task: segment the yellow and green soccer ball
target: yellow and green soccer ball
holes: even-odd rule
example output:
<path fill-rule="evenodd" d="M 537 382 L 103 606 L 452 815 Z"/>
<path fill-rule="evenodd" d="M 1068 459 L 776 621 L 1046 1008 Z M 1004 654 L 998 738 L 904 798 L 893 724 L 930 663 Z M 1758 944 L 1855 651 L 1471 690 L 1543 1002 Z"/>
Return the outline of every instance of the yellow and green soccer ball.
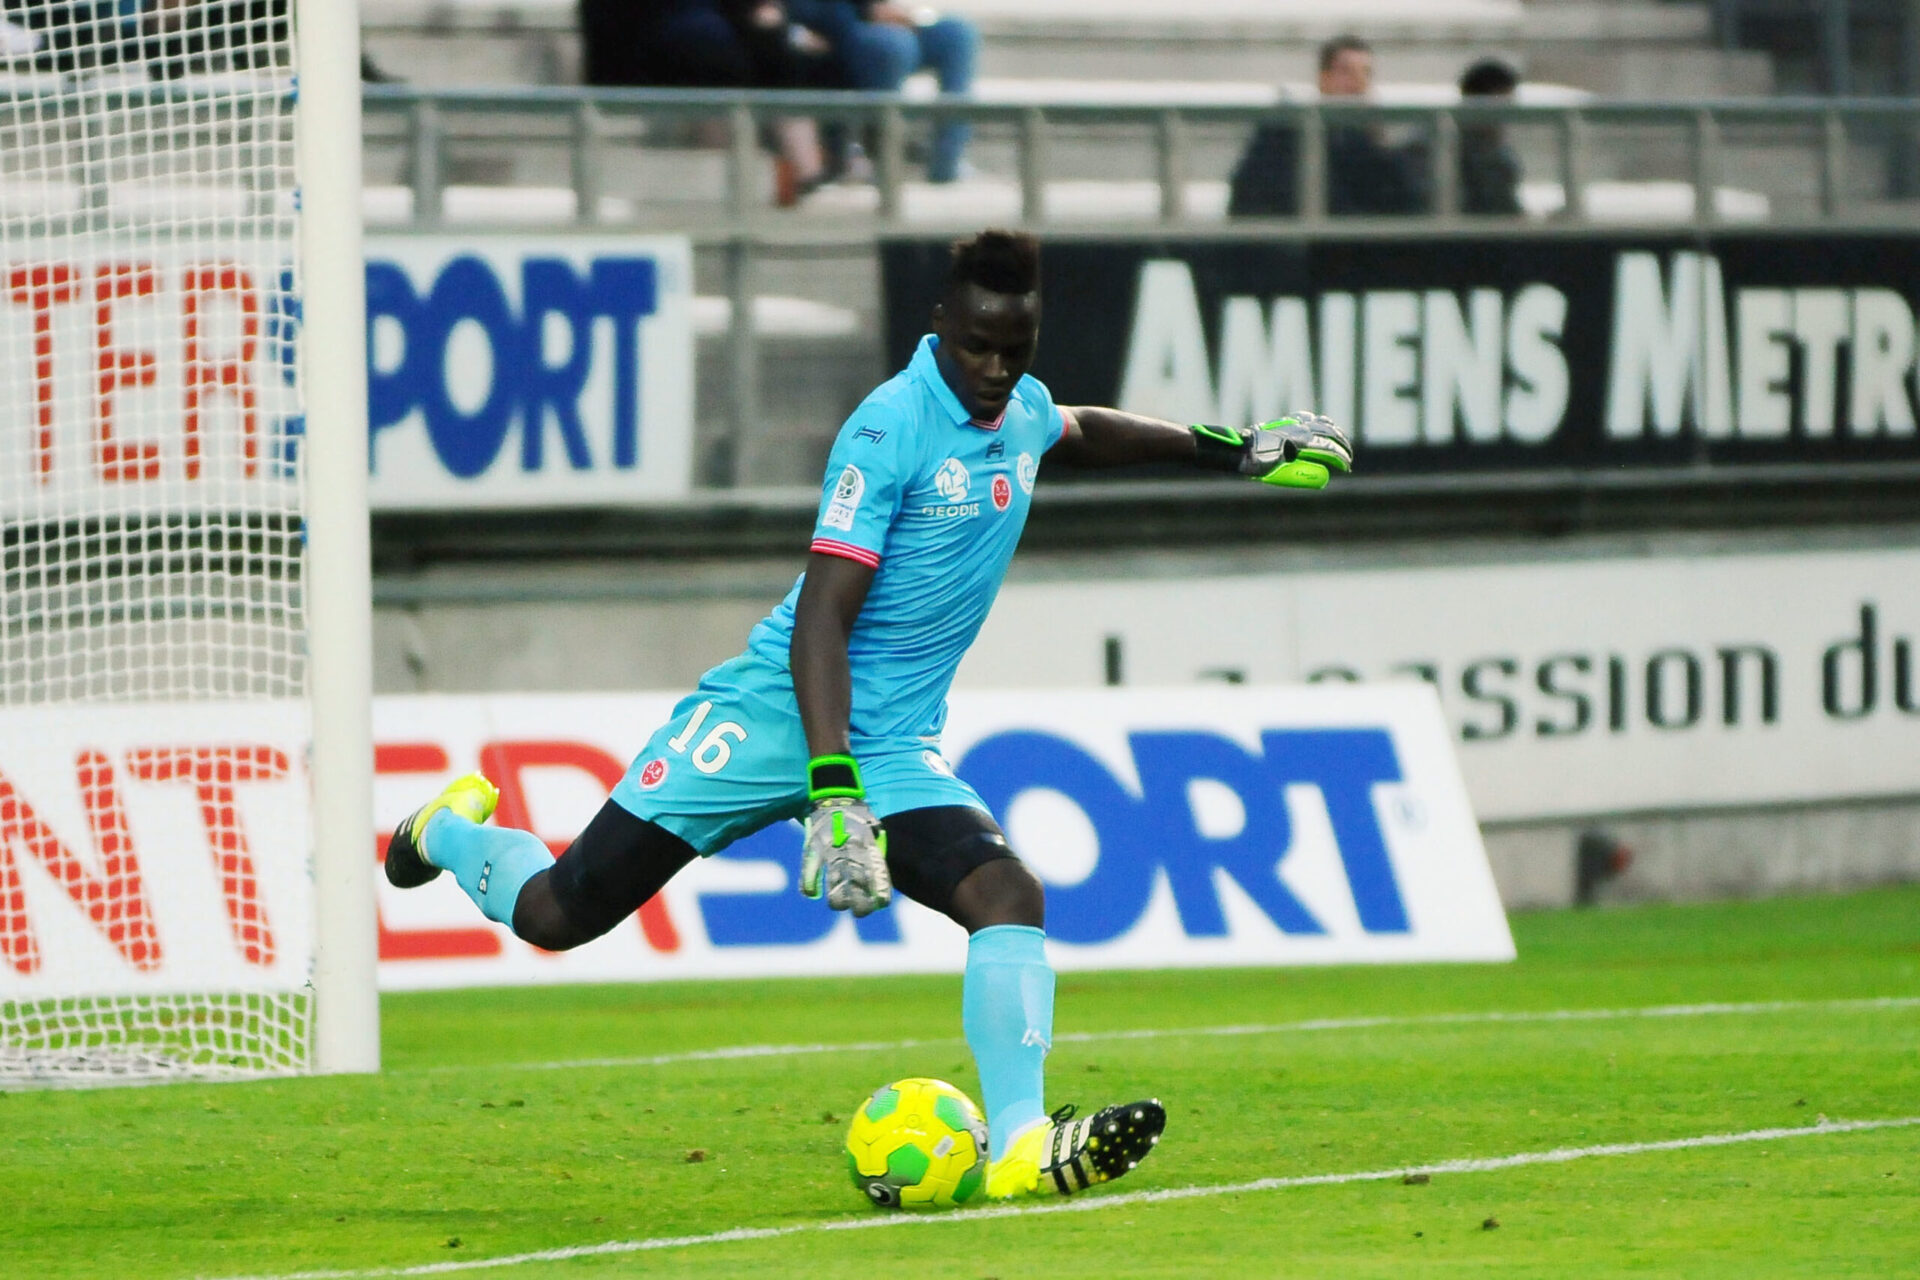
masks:
<path fill-rule="evenodd" d="M 984 1187 L 988 1162 L 987 1127 L 981 1111 L 967 1095 L 947 1082 L 927 1078 L 907 1078 L 876 1089 L 855 1114 L 846 1141 L 848 1166 L 855 1184 L 872 1205 L 892 1209 L 951 1208 L 978 1197 Z"/>

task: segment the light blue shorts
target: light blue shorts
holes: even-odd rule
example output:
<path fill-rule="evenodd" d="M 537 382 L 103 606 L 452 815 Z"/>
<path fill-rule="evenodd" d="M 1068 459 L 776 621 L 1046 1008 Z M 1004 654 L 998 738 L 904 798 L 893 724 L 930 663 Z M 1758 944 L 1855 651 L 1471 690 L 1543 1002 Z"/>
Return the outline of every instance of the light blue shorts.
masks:
<path fill-rule="evenodd" d="M 636 757 L 610 797 L 624 809 L 677 835 L 705 856 L 773 822 L 804 816 L 808 809 L 806 771 L 810 759 L 789 671 L 749 651 L 708 671 Z M 870 806 L 879 818 L 923 807 L 965 805 L 987 812 L 974 788 L 955 777 L 935 738 L 872 738 L 855 735 L 851 744 Z"/>

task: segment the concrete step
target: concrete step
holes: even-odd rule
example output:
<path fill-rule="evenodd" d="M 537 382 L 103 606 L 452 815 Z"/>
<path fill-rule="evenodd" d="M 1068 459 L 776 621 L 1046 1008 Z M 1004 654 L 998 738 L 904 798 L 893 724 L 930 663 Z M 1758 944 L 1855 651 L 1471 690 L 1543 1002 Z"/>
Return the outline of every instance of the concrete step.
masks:
<path fill-rule="evenodd" d="M 1038 36 L 1141 41 L 1246 40 L 1316 43 L 1342 33 L 1357 32 L 1381 42 L 1494 41 L 1512 36 L 1523 25 L 1525 8 L 1514 0 L 1350 0 L 1334 8 L 1318 0 L 963 0 L 949 0 L 940 8 L 970 17 L 989 40 Z"/>
<path fill-rule="evenodd" d="M 1774 91 L 1773 59 L 1762 53 L 1704 48 L 1642 46 L 1622 49 L 1600 48 L 1574 41 L 1523 45 L 1519 60 L 1529 76 L 1577 87 L 1605 97 L 1661 100 L 1761 96 Z"/>
<path fill-rule="evenodd" d="M 1608 3 L 1561 1 L 1557 3 L 1529 3 L 1518 36 L 1529 44 L 1553 41 L 1606 42 L 1612 45 L 1703 43 L 1710 41 L 1714 35 L 1712 8 L 1706 4 L 1650 3 L 1645 0 L 1618 0 Z"/>

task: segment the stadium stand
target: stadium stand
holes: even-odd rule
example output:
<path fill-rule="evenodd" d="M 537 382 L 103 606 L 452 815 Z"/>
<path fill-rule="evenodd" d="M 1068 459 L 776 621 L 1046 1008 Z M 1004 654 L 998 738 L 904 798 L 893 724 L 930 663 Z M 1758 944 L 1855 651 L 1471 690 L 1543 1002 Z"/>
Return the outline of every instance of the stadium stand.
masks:
<path fill-rule="evenodd" d="M 1472 56 L 1498 52 L 1522 65 L 1531 77 L 1613 94 L 1720 96 L 1767 91 L 1772 83 L 1771 59 L 1766 52 L 1729 47 L 1716 39 L 1712 5 L 1632 0 L 1354 0 L 1334 11 L 1308 0 L 1036 0 L 952 0 L 943 7 L 975 19 L 984 37 L 981 74 L 990 77 L 1086 80 L 1311 81 L 1315 48 L 1337 31 L 1362 31 L 1374 42 L 1388 78 L 1447 83 Z M 369 51 L 420 85 L 573 83 L 579 76 L 573 0 L 391 0 L 366 12 Z"/>

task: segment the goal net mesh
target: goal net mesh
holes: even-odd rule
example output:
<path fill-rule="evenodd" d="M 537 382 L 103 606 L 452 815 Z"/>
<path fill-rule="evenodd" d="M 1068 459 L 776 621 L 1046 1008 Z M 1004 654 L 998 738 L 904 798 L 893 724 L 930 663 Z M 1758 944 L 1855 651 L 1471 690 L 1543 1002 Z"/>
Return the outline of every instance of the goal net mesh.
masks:
<path fill-rule="evenodd" d="M 228 1077 L 303 1070 L 310 1063 L 313 911 L 302 543 L 294 43 L 285 0 L 78 0 L 0 8 L 0 276 L 0 743 L 0 1087 Z"/>

